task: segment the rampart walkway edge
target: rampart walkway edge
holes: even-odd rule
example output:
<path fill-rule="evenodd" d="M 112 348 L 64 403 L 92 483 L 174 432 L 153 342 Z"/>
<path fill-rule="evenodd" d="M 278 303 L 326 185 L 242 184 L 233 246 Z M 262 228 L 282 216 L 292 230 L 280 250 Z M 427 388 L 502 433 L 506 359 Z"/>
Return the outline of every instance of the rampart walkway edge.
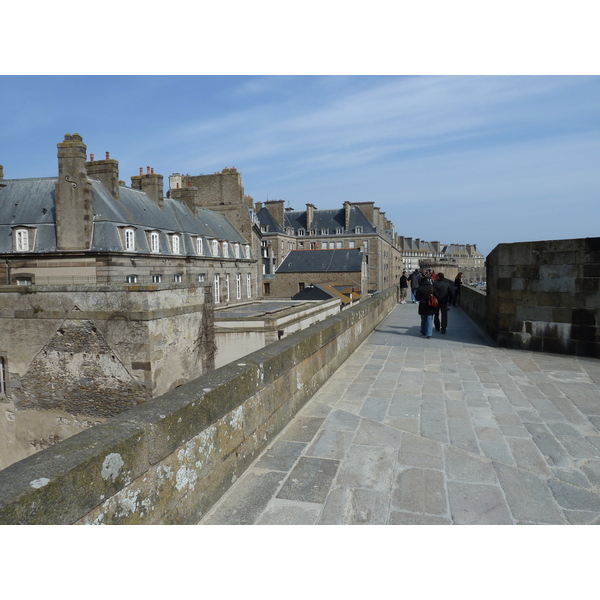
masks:
<path fill-rule="evenodd" d="M 398 305 L 373 333 L 312 398 L 289 425 L 199 523 L 206 524 L 600 524 L 600 360 L 500 349 L 490 345 L 460 309 L 450 311 L 448 333 L 426 340 L 420 334 L 415 304 Z"/>

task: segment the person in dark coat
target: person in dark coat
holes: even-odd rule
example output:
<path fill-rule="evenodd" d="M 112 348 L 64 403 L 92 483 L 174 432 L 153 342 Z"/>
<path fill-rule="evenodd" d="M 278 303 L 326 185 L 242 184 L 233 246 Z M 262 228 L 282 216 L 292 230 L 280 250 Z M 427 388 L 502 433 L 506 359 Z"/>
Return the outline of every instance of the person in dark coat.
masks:
<path fill-rule="evenodd" d="M 457 306 L 457 300 L 460 306 L 460 294 L 462 282 L 463 274 L 462 272 L 459 272 L 456 277 L 454 281 L 454 295 L 452 301 L 452 306 Z"/>
<path fill-rule="evenodd" d="M 433 329 L 433 319 L 436 312 L 436 308 L 429 306 L 428 300 L 433 291 L 433 287 L 431 279 L 422 276 L 421 282 L 414 295 L 419 303 L 418 313 L 421 317 L 421 326 L 420 333 L 429 339 L 432 337 Z"/>
<path fill-rule="evenodd" d="M 408 289 L 408 279 L 406 271 L 403 271 L 400 280 L 400 303 L 406 304 L 406 300 Z"/>
<path fill-rule="evenodd" d="M 453 287 L 449 281 L 445 279 L 443 273 L 438 273 L 437 278 L 433 285 L 434 292 L 438 299 L 439 306 L 436 310 L 434 317 L 434 324 L 436 331 L 441 331 L 442 335 L 446 333 L 448 318 L 448 305 L 452 302 Z M 440 318 L 440 312 L 441 314 L 441 321 Z"/>

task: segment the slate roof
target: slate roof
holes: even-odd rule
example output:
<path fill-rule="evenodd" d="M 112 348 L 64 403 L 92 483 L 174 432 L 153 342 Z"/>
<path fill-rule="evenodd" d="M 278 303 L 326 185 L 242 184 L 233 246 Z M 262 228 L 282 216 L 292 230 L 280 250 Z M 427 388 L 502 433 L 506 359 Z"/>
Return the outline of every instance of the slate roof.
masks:
<path fill-rule="evenodd" d="M 318 250 L 293 250 L 289 252 L 275 272 L 278 273 L 295 273 L 338 272 L 358 272 L 362 271 L 363 255 L 360 249 L 320 249 Z"/>
<path fill-rule="evenodd" d="M 92 205 L 94 216 L 94 229 L 91 252 L 123 252 L 122 244 L 117 227 L 132 226 L 144 231 L 159 231 L 161 246 L 161 254 L 169 254 L 168 233 L 180 233 L 183 238 L 182 254 L 195 254 L 192 236 L 244 244 L 249 243 L 223 214 L 201 208 L 194 215 L 184 202 L 164 197 L 164 210 L 160 209 L 143 191 L 121 186 L 119 200 L 114 199 L 99 180 L 90 178 L 92 186 Z M 33 252 L 56 252 L 55 212 L 55 186 L 57 181 L 56 177 L 48 178 L 0 180 L 0 253 L 12 253 L 12 229 L 18 225 L 36 227 L 36 240 Z M 146 236 L 136 236 L 137 252 L 149 252 Z"/>
<path fill-rule="evenodd" d="M 340 287 L 325 283 L 321 283 L 317 284 L 313 284 L 305 288 L 292 297 L 293 300 L 324 300 L 332 298 L 338 298 L 343 304 L 347 304 L 356 299 L 360 299 L 360 294 L 353 292 L 346 293 L 343 291 L 348 290 L 348 286 Z"/>
<path fill-rule="evenodd" d="M 358 206 L 351 206 L 349 224 L 349 230 L 345 229 L 345 209 L 315 209 L 313 215 L 313 220 L 309 229 L 315 229 L 319 235 L 322 229 L 329 229 L 329 235 L 335 235 L 337 227 L 343 229 L 345 233 L 354 233 L 357 226 L 363 227 L 363 234 L 371 234 L 376 233 L 375 228 Z M 307 230 L 307 211 L 284 211 L 284 226 L 293 228 L 296 235 L 299 229 Z M 273 232 L 280 233 L 284 231 L 274 218 L 267 207 L 263 207 L 257 214 L 261 226 L 267 225 L 269 233 Z"/>

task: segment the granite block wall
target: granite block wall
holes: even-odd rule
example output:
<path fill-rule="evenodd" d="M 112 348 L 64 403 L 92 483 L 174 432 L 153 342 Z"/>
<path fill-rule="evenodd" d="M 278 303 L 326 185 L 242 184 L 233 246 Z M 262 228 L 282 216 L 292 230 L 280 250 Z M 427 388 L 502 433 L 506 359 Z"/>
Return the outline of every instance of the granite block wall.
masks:
<path fill-rule="evenodd" d="M 491 336 L 501 347 L 568 354 L 600 358 L 600 238 L 584 238 L 579 239 L 500 244 L 488 256 L 486 261 L 488 298 L 486 328 Z"/>

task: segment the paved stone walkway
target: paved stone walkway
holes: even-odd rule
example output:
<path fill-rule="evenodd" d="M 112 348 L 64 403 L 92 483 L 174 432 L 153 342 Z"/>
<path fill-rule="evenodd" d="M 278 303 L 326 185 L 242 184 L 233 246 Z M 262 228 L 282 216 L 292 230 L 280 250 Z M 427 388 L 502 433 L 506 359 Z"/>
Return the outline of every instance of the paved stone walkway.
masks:
<path fill-rule="evenodd" d="M 431 341 L 420 336 L 416 304 L 398 305 L 212 509 L 199 524 L 600 524 L 600 361 L 494 348 L 459 308 L 450 310 L 447 335 L 435 333 Z"/>

